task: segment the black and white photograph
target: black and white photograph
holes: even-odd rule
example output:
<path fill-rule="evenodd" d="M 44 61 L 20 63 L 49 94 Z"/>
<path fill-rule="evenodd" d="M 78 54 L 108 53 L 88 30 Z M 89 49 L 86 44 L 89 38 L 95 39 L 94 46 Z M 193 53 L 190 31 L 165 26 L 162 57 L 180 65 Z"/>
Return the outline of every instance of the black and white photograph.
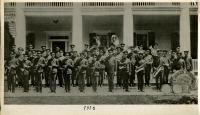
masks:
<path fill-rule="evenodd" d="M 58 2 L 4 2 L 4 74 L 3 81 L 4 79 L 4 105 L 89 105 L 173 105 L 198 105 L 198 2 Z"/>

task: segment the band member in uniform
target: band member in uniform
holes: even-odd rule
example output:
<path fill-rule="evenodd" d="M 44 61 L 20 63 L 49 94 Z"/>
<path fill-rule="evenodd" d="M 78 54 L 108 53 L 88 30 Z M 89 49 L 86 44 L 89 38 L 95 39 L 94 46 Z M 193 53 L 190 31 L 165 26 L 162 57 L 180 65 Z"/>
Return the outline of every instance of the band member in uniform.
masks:
<path fill-rule="evenodd" d="M 157 68 L 159 66 L 159 62 L 158 51 L 159 50 L 158 47 L 158 43 L 155 43 L 153 47 L 151 45 L 149 48 L 151 51 L 151 53 L 153 57 L 153 67 Z"/>
<path fill-rule="evenodd" d="M 169 71 L 170 65 L 170 61 L 168 57 L 167 56 L 167 50 L 163 50 L 163 55 L 160 59 L 160 62 L 163 67 L 164 67 L 163 80 L 162 79 L 163 83 L 163 84 L 167 84 L 168 82 L 169 73 L 170 69 Z"/>
<path fill-rule="evenodd" d="M 57 45 L 55 53 L 55 57 L 57 60 L 60 56 L 60 49 Z"/>
<path fill-rule="evenodd" d="M 48 87 L 49 87 L 49 79 L 50 73 L 49 75 L 50 71 L 48 66 L 48 62 L 51 58 L 51 53 L 50 49 L 46 49 L 46 55 L 47 53 L 45 60 L 45 69 L 44 67 L 45 72 L 44 70 L 45 76 L 45 86 Z"/>
<path fill-rule="evenodd" d="M 130 84 L 128 85 L 132 86 L 135 86 L 135 69 L 137 68 L 135 68 L 138 57 L 137 50 L 134 49 L 134 47 L 131 47 L 131 52 L 129 57 L 130 59 L 131 70 L 130 81 L 129 79 Z"/>
<path fill-rule="evenodd" d="M 56 83 L 57 71 L 59 64 L 59 62 L 57 58 L 56 59 L 56 55 L 53 51 L 51 54 L 52 59 L 51 57 L 50 61 L 49 59 L 48 66 L 50 70 L 50 91 L 56 93 Z"/>
<path fill-rule="evenodd" d="M 94 53 L 92 52 L 96 52 L 93 50 L 95 49 L 91 50 L 91 56 L 89 57 L 87 57 L 88 63 L 88 65 L 86 73 L 86 83 L 87 87 L 91 86 L 92 82 L 91 84 L 92 81 L 91 79 L 92 77 L 92 68 L 94 64 L 94 55 L 93 57 Z"/>
<path fill-rule="evenodd" d="M 121 51 L 124 51 L 125 49 L 125 44 L 123 43 L 119 44 L 121 45 Z"/>
<path fill-rule="evenodd" d="M 85 88 L 85 84 L 86 70 L 88 66 L 88 60 L 87 60 L 85 55 L 84 54 L 83 52 L 81 55 L 81 57 L 82 59 L 80 63 L 79 74 L 79 84 L 78 82 L 80 92 L 83 92 L 84 93 Z"/>
<path fill-rule="evenodd" d="M 74 63 L 72 59 L 70 59 L 70 52 L 66 52 L 65 54 L 64 65 L 63 64 L 64 70 L 64 74 L 63 72 L 64 75 L 65 89 L 66 92 L 70 92 L 70 88 L 71 90 L 70 86 L 70 82 L 72 74 L 72 68 L 74 67 Z"/>
<path fill-rule="evenodd" d="M 123 54 L 122 58 L 119 62 L 119 68 L 123 82 L 123 90 L 124 88 L 126 92 L 129 92 L 128 85 L 129 87 L 128 79 L 129 81 L 129 76 L 131 75 L 130 66 L 130 61 L 127 57 L 128 55 L 128 51 L 124 51 Z"/>
<path fill-rule="evenodd" d="M 8 60 L 8 66 L 6 67 L 7 69 L 7 77 L 8 87 L 8 91 L 15 93 L 13 92 L 15 92 L 16 78 L 16 70 L 18 65 L 18 61 L 15 57 L 16 53 L 15 55 L 15 52 L 12 51 L 10 54 L 10 58 L 11 58 L 9 62 Z"/>
<path fill-rule="evenodd" d="M 41 54 L 42 52 L 42 57 L 46 57 L 46 46 L 41 46 L 42 50 L 42 51 Z"/>
<path fill-rule="evenodd" d="M 99 59 L 100 65 L 100 74 L 98 82 L 98 86 L 102 87 L 101 86 L 103 85 L 103 81 L 105 76 L 105 61 L 102 59 L 104 55 L 105 54 L 103 50 L 100 50 L 100 55 L 98 61 Z"/>
<path fill-rule="evenodd" d="M 185 60 L 186 70 L 189 72 L 193 70 L 192 59 L 192 58 L 188 56 L 188 52 L 190 51 L 184 51 L 184 55 L 183 59 Z"/>
<path fill-rule="evenodd" d="M 74 62 L 74 67 L 72 69 L 72 75 L 71 80 L 72 78 L 72 83 L 73 87 L 78 86 L 78 82 L 79 74 L 78 76 L 79 72 L 78 74 L 78 69 L 80 65 L 81 60 L 82 60 L 78 55 L 77 51 L 72 52 L 74 53 L 69 53 L 72 54 L 71 57 L 71 58 Z"/>
<path fill-rule="evenodd" d="M 46 55 L 42 55 L 40 50 L 39 52 L 38 50 L 38 58 L 39 58 L 36 66 L 37 70 L 36 68 L 36 91 L 41 93 L 42 91 L 42 80 L 44 76 L 44 71 L 45 63 L 45 59 L 46 58 L 42 57 Z"/>
<path fill-rule="evenodd" d="M 28 92 L 29 90 L 29 75 L 30 71 L 29 73 L 30 69 L 30 66 L 31 68 L 32 64 L 30 60 L 28 60 L 28 55 L 26 54 L 24 54 L 23 68 L 23 72 L 22 70 L 23 74 L 22 72 L 23 77 L 22 75 L 23 79 L 23 82 L 24 92 Z"/>
<path fill-rule="evenodd" d="M 16 48 L 16 45 L 12 45 L 11 50 L 12 53 L 13 51 L 16 55 L 18 51 Z"/>
<path fill-rule="evenodd" d="M 162 50 L 157 50 L 157 52 L 159 59 L 158 60 L 159 64 L 157 68 L 154 67 L 155 70 L 153 76 L 154 74 L 154 76 L 156 80 L 156 87 L 158 91 L 161 91 L 161 87 L 163 83 L 163 76 L 164 70 L 163 72 L 164 68 L 163 65 L 160 60 L 161 60 L 162 56 Z"/>
<path fill-rule="evenodd" d="M 138 59 L 136 63 L 136 71 L 138 83 L 138 91 L 144 92 L 143 88 L 144 82 L 144 72 L 145 60 L 143 58 L 143 54 L 144 53 L 140 52 L 138 54 Z"/>
<path fill-rule="evenodd" d="M 63 73 L 64 67 L 63 69 L 64 62 L 64 58 L 65 60 L 64 54 L 62 50 L 60 50 L 60 56 L 61 57 L 57 58 L 59 62 L 58 72 L 57 76 L 58 75 L 59 86 L 62 87 L 64 86 L 62 86 L 63 84 Z"/>
<path fill-rule="evenodd" d="M 75 45 L 73 44 L 71 44 L 70 47 L 70 53 L 74 53 L 75 49 Z"/>
<path fill-rule="evenodd" d="M 92 82 L 92 88 L 95 93 L 97 90 L 97 80 L 100 76 L 100 70 L 101 66 L 99 60 L 97 60 L 97 56 L 95 55 L 94 54 L 93 59 L 94 61 L 92 69 L 92 74 L 91 78 Z"/>
<path fill-rule="evenodd" d="M 120 46 L 117 46 L 116 48 L 117 52 L 116 57 L 116 64 L 117 72 L 116 70 L 117 78 L 117 86 L 121 87 L 122 85 L 122 79 L 121 70 L 119 69 L 119 65 L 122 55 L 122 50 Z"/>
<path fill-rule="evenodd" d="M 114 82 L 113 84 L 114 80 L 113 82 L 114 78 L 114 74 L 116 74 L 116 62 L 115 58 L 113 54 L 113 49 L 109 49 L 108 52 L 109 53 L 105 60 L 106 68 L 105 69 L 107 73 L 108 81 L 108 88 L 109 86 L 108 90 L 109 92 L 113 92 L 114 86 Z"/>
<path fill-rule="evenodd" d="M 186 66 L 185 65 L 185 61 L 184 60 L 181 52 L 177 53 L 177 63 L 176 70 L 184 70 Z"/>
<path fill-rule="evenodd" d="M 175 51 L 172 51 L 170 60 L 171 66 L 171 72 L 175 71 L 173 70 L 177 68 L 176 67 L 177 63 L 176 64 L 177 60 L 176 62 L 177 58 L 177 55 Z"/>
<path fill-rule="evenodd" d="M 144 58 L 146 62 L 145 69 L 145 86 L 150 86 L 150 76 L 153 62 L 153 58 L 151 54 L 150 55 L 150 50 L 148 50 L 150 49 L 146 50 L 146 57 Z"/>
<path fill-rule="evenodd" d="M 18 51 L 16 55 L 17 60 L 18 58 L 18 62 L 19 64 L 17 70 L 17 74 L 18 78 L 17 76 L 18 79 L 17 80 L 19 88 L 20 87 L 24 86 L 23 85 L 21 68 L 23 68 L 23 62 L 24 58 L 23 54 L 24 50 L 21 46 L 20 48 L 19 46 Z"/>

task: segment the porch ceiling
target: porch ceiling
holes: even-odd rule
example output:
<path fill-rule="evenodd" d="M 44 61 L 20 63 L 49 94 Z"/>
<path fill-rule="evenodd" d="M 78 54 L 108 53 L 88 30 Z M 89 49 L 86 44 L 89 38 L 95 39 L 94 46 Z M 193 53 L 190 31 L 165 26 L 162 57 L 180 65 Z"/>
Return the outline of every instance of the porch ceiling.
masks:
<path fill-rule="evenodd" d="M 134 24 L 135 26 L 144 25 L 164 25 L 168 26 L 171 25 L 175 26 L 179 26 L 179 16 L 175 16 L 169 15 L 170 16 L 166 15 L 164 16 L 148 15 L 134 15 Z"/>
<path fill-rule="evenodd" d="M 31 28 L 38 27 L 38 28 L 40 27 L 44 28 L 47 27 L 45 28 L 52 27 L 62 27 L 60 28 L 67 27 L 71 27 L 72 25 L 72 16 L 39 16 L 41 17 L 37 16 L 33 17 L 28 16 L 27 18 L 26 16 L 26 23 L 28 31 L 30 29 L 31 31 Z"/>

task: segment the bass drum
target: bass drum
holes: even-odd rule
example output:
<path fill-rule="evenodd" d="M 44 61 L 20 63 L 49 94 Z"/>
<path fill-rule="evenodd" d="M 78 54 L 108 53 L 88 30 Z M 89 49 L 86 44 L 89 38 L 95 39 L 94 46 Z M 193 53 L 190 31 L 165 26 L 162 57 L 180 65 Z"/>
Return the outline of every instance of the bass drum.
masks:
<path fill-rule="evenodd" d="M 182 86 L 178 84 L 173 84 L 173 85 L 172 89 L 173 93 L 182 93 Z"/>
<path fill-rule="evenodd" d="M 171 87 L 169 84 L 163 84 L 161 90 L 162 92 L 168 94 L 172 92 Z"/>

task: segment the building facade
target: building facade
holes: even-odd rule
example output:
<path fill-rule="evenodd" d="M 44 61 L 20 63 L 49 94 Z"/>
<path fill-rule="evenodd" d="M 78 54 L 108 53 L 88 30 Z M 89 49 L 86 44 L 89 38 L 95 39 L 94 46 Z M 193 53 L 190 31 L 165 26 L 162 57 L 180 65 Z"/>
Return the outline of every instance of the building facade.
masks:
<path fill-rule="evenodd" d="M 9 45 L 14 44 L 18 47 L 26 48 L 27 44 L 33 44 L 36 50 L 40 50 L 42 46 L 46 45 L 48 49 L 54 50 L 56 46 L 59 46 L 62 50 L 67 51 L 69 50 L 69 45 L 72 44 L 76 45 L 76 50 L 80 52 L 83 48 L 85 43 L 90 44 L 94 35 L 99 35 L 102 43 L 105 46 L 109 46 L 110 36 L 115 33 L 119 38 L 120 43 L 124 43 L 129 46 L 143 45 L 145 49 L 156 42 L 159 44 L 159 48 L 170 50 L 180 46 L 181 51 L 187 50 L 191 52 L 191 56 L 195 59 L 197 58 L 197 43 L 198 25 L 197 17 L 198 4 L 193 2 L 184 3 L 174 2 L 160 3 L 162 2 L 135 2 L 131 3 L 115 2 L 84 2 L 80 3 L 66 2 L 30 2 L 20 3 L 10 2 L 4 4 L 5 9 L 4 13 L 5 25 L 5 37 L 5 50 L 9 50 Z"/>

